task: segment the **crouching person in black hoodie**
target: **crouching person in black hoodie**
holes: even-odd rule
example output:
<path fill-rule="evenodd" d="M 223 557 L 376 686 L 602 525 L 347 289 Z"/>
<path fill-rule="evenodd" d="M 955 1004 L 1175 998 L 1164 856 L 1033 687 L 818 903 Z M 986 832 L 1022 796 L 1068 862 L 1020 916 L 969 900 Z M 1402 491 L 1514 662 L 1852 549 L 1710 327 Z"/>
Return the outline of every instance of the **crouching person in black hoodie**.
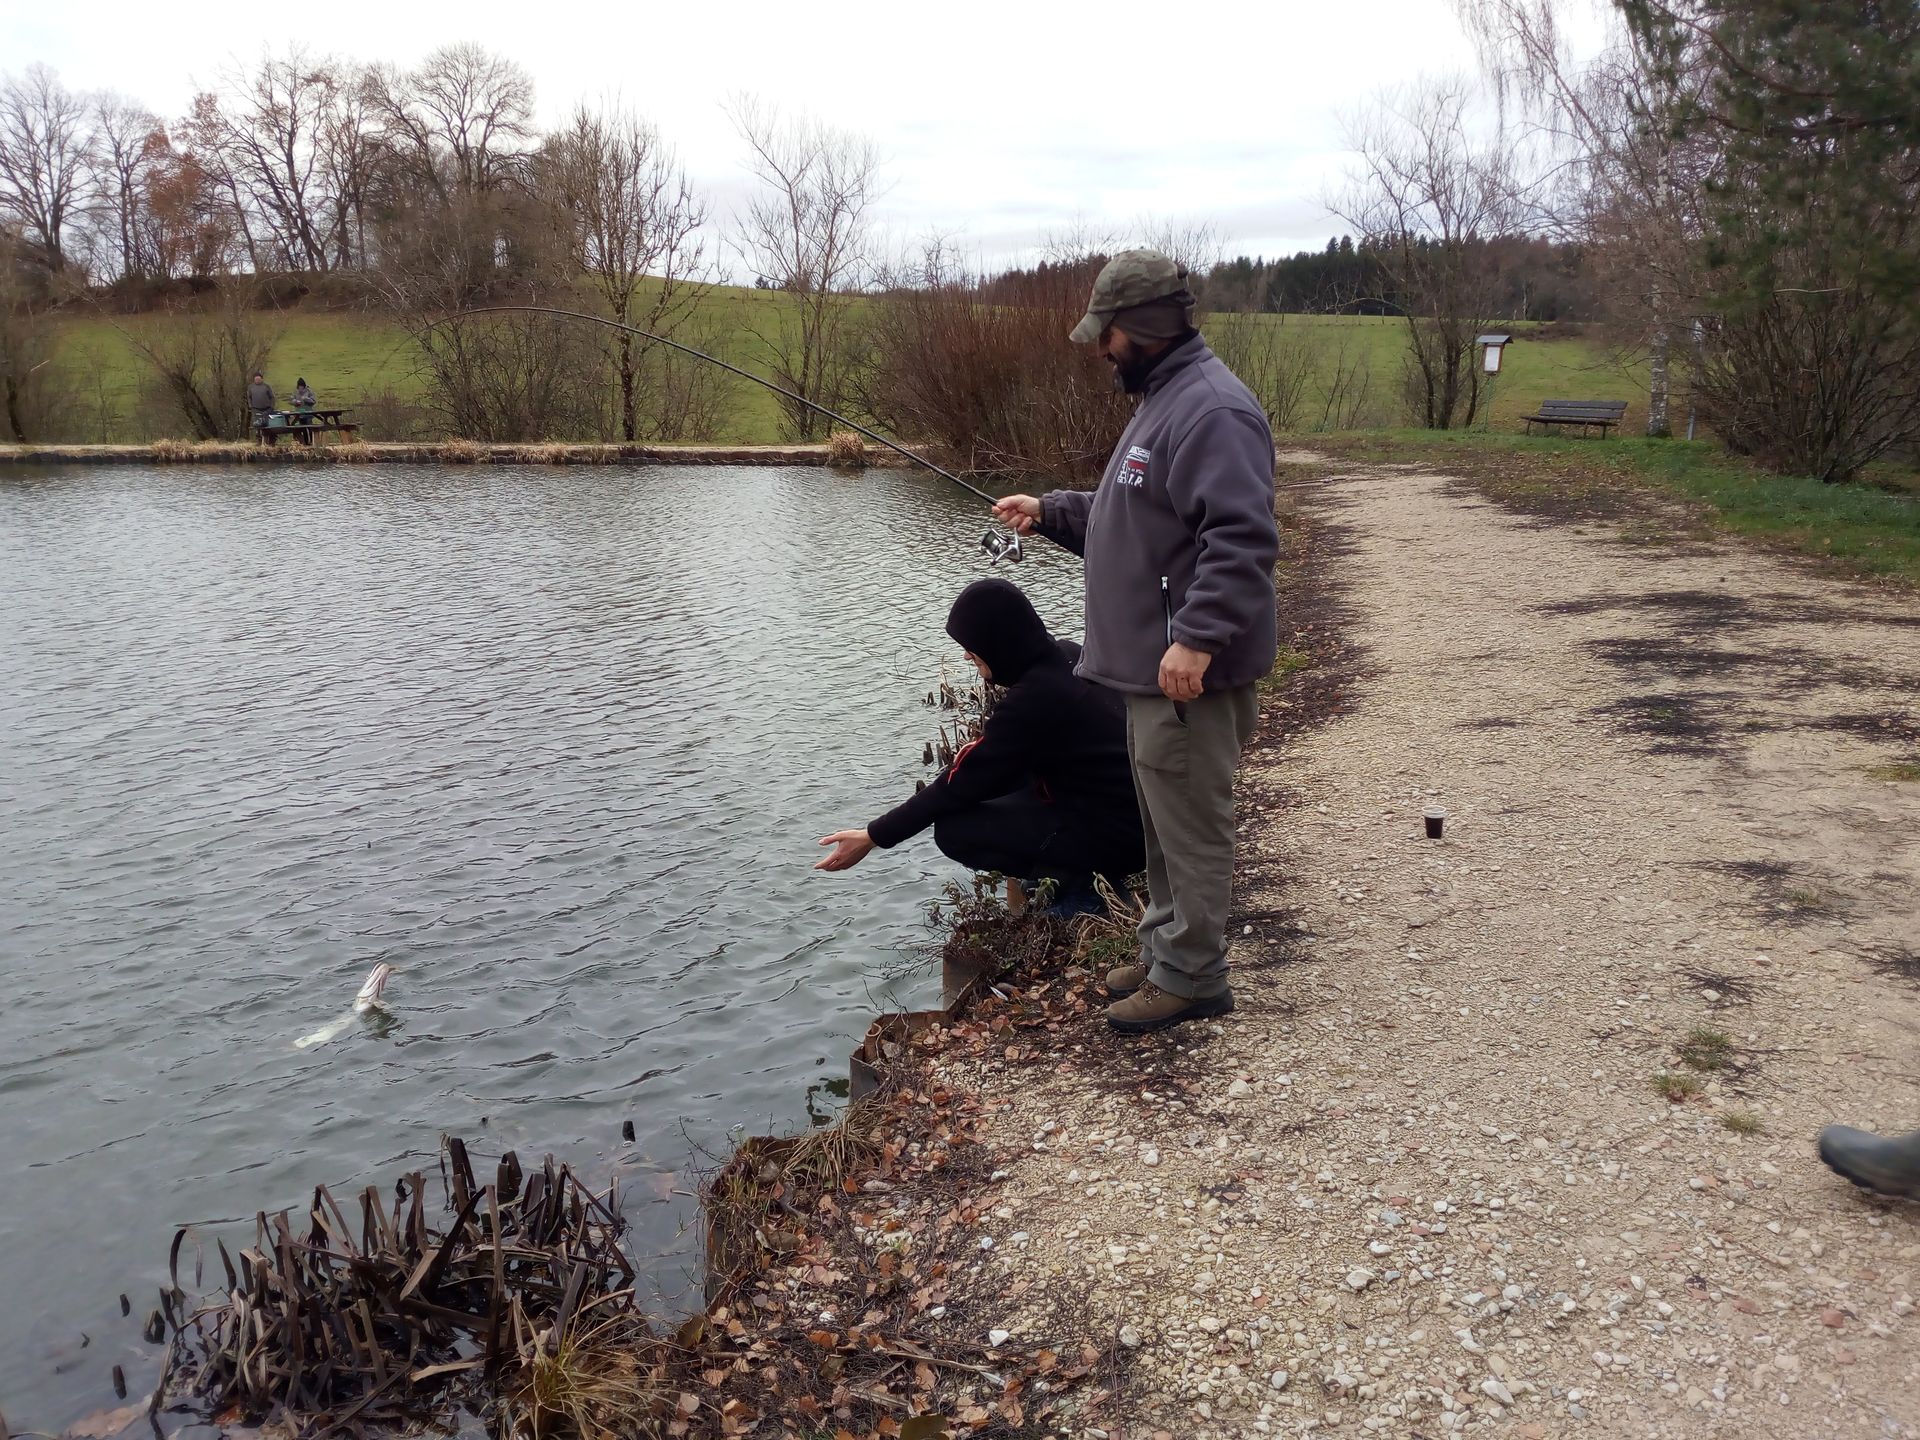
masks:
<path fill-rule="evenodd" d="M 1053 638 L 1023 592 L 1007 580 L 986 578 L 966 586 L 949 613 L 946 629 L 985 679 L 1003 688 L 977 740 L 967 745 L 929 785 L 862 829 L 837 831 L 819 842 L 834 849 L 813 868 L 828 871 L 849 869 L 875 848 L 892 848 L 932 825 L 940 851 L 966 867 L 1032 881 L 1052 879 L 1065 909 L 1094 908 L 1093 877 L 1105 875 L 1116 888 L 1144 864 L 1144 837 L 1128 759 L 1123 696 L 1073 675 L 1080 646 Z"/>

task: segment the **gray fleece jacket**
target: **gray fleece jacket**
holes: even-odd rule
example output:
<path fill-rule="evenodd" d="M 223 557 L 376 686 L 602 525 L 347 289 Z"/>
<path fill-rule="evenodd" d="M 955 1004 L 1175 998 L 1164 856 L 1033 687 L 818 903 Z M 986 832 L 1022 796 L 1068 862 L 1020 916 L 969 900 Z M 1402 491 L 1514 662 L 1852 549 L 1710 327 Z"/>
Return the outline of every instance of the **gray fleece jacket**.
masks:
<path fill-rule="evenodd" d="M 1174 641 L 1213 655 L 1202 686 L 1211 693 L 1249 684 L 1270 672 L 1277 653 L 1274 570 L 1278 552 L 1272 437 L 1262 406 L 1197 335 L 1168 354 L 1148 377 L 1143 398 L 1094 492 L 1059 491 L 1043 496 L 1039 532 L 1085 558 L 1086 628 L 1078 675 L 1122 692 L 1159 694 L 1158 664 Z"/>

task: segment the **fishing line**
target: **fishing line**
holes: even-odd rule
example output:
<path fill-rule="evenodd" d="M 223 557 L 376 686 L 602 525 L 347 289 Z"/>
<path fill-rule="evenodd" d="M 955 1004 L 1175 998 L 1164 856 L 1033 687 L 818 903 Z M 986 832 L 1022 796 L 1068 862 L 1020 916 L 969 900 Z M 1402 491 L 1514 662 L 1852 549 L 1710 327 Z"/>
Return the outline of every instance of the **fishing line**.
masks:
<path fill-rule="evenodd" d="M 467 308 L 427 324 L 426 328 L 469 316 L 494 313 L 542 314 L 596 324 L 642 337 L 707 362 L 817 412 L 873 440 L 992 505 L 996 503 L 996 497 L 892 439 L 821 404 L 754 373 L 677 340 L 610 318 L 555 307 L 526 305 L 492 305 Z M 1003 558 L 1014 564 L 1024 558 L 1024 547 L 1019 534 L 990 528 L 979 542 L 995 565 Z"/>

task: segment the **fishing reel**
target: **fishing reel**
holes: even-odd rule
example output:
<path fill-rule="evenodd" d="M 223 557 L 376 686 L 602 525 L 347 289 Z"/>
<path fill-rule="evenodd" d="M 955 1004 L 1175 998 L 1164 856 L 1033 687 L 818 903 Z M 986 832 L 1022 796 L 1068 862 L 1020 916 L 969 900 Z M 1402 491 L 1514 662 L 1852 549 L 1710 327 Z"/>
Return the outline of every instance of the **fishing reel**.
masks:
<path fill-rule="evenodd" d="M 1024 548 L 1022 538 L 1016 533 L 994 529 L 990 527 L 982 534 L 979 547 L 989 556 L 989 568 L 995 567 L 1002 559 L 1014 564 L 1024 559 Z"/>

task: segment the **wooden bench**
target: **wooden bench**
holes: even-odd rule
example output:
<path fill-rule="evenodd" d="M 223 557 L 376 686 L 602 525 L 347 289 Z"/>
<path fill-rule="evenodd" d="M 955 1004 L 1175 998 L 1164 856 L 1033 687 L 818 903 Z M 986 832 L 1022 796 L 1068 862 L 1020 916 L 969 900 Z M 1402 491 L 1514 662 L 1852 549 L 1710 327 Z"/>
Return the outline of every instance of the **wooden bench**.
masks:
<path fill-rule="evenodd" d="M 350 441 L 359 428 L 358 424 L 345 422 L 340 418 L 349 411 L 343 409 L 284 412 L 285 423 L 278 425 L 256 423 L 252 427 L 256 441 L 273 447 L 282 435 L 296 436 L 303 445 L 313 446 L 315 434 L 328 433 L 344 434 Z"/>
<path fill-rule="evenodd" d="M 1523 417 L 1529 434 L 1536 423 L 1548 426 L 1581 426 L 1583 434 L 1597 428 L 1603 437 L 1615 426 L 1622 423 L 1627 401 L 1569 400 L 1546 400 L 1541 403 L 1538 413 Z"/>

